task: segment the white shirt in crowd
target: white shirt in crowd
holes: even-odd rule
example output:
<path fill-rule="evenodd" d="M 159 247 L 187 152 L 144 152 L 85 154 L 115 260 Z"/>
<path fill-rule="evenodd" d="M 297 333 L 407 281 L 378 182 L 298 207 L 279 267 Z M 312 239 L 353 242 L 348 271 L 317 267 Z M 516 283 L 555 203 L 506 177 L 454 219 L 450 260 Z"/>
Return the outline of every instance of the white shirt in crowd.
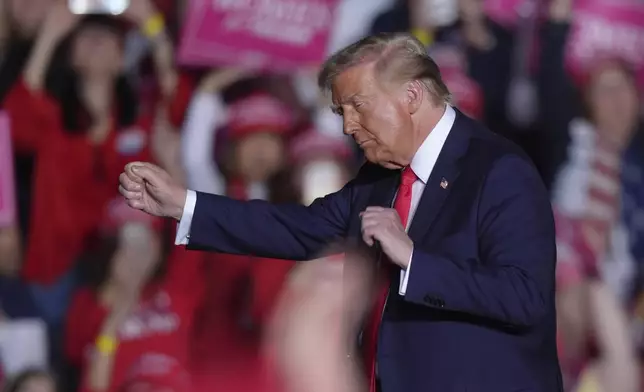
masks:
<path fill-rule="evenodd" d="M 456 116 L 454 109 L 447 104 L 444 114 L 435 127 L 419 148 L 410 165 L 412 169 L 418 178 L 412 187 L 412 198 L 407 229 L 413 218 L 426 184 L 429 178 L 444 144 L 454 123 Z M 178 245 L 185 245 L 189 244 L 190 229 L 198 196 L 194 190 L 188 190 L 182 216 L 178 226 L 175 242 Z M 405 295 L 407 286 L 408 278 L 411 268 L 411 261 L 409 267 L 401 273 L 401 278 L 399 290 L 399 295 Z"/>
<path fill-rule="evenodd" d="M 228 119 L 226 107 L 220 95 L 197 91 L 192 98 L 187 111 L 182 133 L 182 161 L 186 174 L 187 186 L 198 191 L 215 194 L 225 194 L 226 189 L 225 180 L 217 165 L 215 155 L 216 132 L 220 127 L 224 126 Z"/>
<path fill-rule="evenodd" d="M 0 324 L 0 360 L 5 376 L 12 377 L 28 369 L 47 369 L 48 365 L 48 356 L 49 350 L 47 336 L 47 328 L 43 321 L 39 319 L 19 319 L 17 320 L 6 320 Z"/>

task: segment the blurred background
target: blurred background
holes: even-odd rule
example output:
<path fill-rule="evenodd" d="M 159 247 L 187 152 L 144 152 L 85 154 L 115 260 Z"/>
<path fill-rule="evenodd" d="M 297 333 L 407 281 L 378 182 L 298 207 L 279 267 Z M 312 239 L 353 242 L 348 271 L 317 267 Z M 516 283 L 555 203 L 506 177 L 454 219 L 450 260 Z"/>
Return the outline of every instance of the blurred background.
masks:
<path fill-rule="evenodd" d="M 152 160 L 190 188 L 237 198 L 303 203 L 339 189 L 363 162 L 358 149 L 342 133 L 342 120 L 328 110 L 329 98 L 318 94 L 316 73 L 325 56 L 366 35 L 383 32 L 410 32 L 423 42 L 439 66 L 457 108 L 522 146 L 534 161 L 551 193 L 557 222 L 559 350 L 567 391 L 643 392 L 639 379 L 644 365 L 644 145 L 642 92 L 644 87 L 644 0 L 210 0 L 0 0 L 0 365 L 0 378 L 8 391 L 281 391 L 261 341 L 277 297 L 294 262 L 195 252 L 172 246 L 176 224 L 136 213 L 122 203 L 117 190 L 118 175 L 129 160 Z"/>

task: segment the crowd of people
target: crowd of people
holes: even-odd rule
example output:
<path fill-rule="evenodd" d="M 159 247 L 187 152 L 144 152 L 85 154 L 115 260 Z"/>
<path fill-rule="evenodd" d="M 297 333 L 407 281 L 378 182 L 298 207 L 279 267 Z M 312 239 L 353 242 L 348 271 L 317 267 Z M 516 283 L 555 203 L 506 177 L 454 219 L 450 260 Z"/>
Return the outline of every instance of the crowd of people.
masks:
<path fill-rule="evenodd" d="M 310 204 L 314 199 L 339 189 L 358 169 L 363 159 L 351 139 L 342 134 L 342 119 L 329 109 L 329 98 L 318 92 L 315 65 L 283 75 L 239 67 L 194 68 L 177 65 L 175 58 L 187 2 L 179 0 L 132 0 L 123 15 L 75 15 L 62 0 L 0 0 L 0 111 L 9 119 L 17 207 L 14 221 L 0 228 L 0 372 L 6 390 L 25 392 L 82 391 L 282 391 L 286 387 L 273 367 L 284 360 L 297 372 L 316 362 L 305 358 L 307 349 L 321 351 L 325 345 L 295 347 L 293 359 L 267 354 L 266 336 L 276 335 L 276 318 L 294 316 L 281 306 L 286 285 L 314 305 L 316 300 L 302 292 L 315 286 L 289 281 L 294 261 L 199 252 L 173 246 L 177 222 L 156 219 L 128 207 L 118 192 L 118 176 L 129 161 L 153 161 L 191 189 L 243 199 Z M 329 44 L 329 53 L 368 34 L 409 31 L 424 44 L 441 69 L 455 107 L 520 145 L 531 157 L 551 193 L 557 228 L 557 298 L 560 365 L 568 391 L 640 391 L 644 329 L 644 153 L 642 81 L 630 60 L 614 56 L 595 56 L 588 68 L 573 74 L 565 64 L 576 0 L 526 1 L 513 23 L 486 14 L 485 0 L 339 0 Z M 302 312 L 301 328 L 322 334 L 324 323 Z"/>

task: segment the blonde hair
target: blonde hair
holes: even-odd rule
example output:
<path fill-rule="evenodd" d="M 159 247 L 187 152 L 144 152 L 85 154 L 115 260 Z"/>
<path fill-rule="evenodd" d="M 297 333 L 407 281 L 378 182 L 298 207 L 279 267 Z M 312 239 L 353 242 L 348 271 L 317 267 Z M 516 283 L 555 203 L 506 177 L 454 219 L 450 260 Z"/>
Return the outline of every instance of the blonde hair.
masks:
<path fill-rule="evenodd" d="M 335 78 L 348 69 L 365 63 L 374 62 L 376 72 L 386 80 L 404 82 L 419 80 L 432 97 L 435 104 L 450 103 L 451 95 L 443 80 L 438 66 L 428 54 L 424 45 L 413 36 L 403 33 L 385 33 L 366 37 L 338 51 L 326 60 L 318 76 L 318 86 L 324 91 L 330 91 Z"/>

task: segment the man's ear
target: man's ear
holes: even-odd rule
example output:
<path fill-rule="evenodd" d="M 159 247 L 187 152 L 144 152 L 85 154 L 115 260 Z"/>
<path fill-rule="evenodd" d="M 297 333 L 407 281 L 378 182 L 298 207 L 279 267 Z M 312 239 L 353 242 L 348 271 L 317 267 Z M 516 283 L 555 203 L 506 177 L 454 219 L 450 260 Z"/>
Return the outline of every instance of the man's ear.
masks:
<path fill-rule="evenodd" d="M 423 100 L 425 96 L 426 92 L 421 82 L 417 80 L 414 80 L 407 83 L 405 87 L 406 101 L 408 112 L 413 115 L 420 109 Z"/>

